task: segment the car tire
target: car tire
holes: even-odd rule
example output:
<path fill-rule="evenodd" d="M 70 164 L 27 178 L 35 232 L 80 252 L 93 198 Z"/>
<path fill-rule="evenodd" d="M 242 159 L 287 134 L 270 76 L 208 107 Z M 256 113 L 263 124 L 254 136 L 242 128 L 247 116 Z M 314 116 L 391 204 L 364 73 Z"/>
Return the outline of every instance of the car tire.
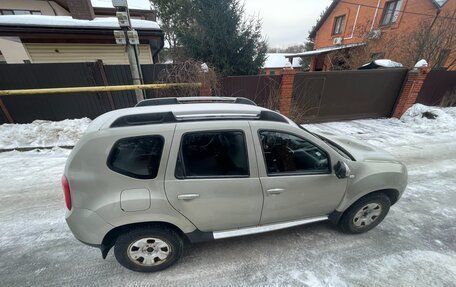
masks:
<path fill-rule="evenodd" d="M 152 226 L 132 229 L 122 234 L 117 238 L 114 249 L 114 253 L 117 260 L 121 265 L 133 271 L 140 272 L 154 272 L 162 270 L 169 267 L 178 261 L 183 253 L 183 241 L 180 235 L 174 230 L 170 228 L 161 226 Z"/>
<path fill-rule="evenodd" d="M 342 232 L 350 234 L 357 234 L 366 232 L 377 226 L 386 216 L 390 208 L 391 204 L 389 197 L 382 193 L 374 193 L 363 197 L 356 202 L 345 211 L 340 220 L 339 223 Z"/>

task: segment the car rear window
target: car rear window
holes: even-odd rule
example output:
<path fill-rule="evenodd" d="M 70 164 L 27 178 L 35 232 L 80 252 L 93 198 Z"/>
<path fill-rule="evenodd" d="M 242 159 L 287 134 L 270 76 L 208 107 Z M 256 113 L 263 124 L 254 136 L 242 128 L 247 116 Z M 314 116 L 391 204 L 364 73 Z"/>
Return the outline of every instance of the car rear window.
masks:
<path fill-rule="evenodd" d="M 164 139 L 160 136 L 145 136 L 143 137 L 125 138 L 117 141 L 114 145 L 108 158 L 108 165 L 110 169 L 118 173 L 135 178 L 144 179 L 152 179 L 156 177 L 158 172 L 160 162 L 164 143 Z"/>

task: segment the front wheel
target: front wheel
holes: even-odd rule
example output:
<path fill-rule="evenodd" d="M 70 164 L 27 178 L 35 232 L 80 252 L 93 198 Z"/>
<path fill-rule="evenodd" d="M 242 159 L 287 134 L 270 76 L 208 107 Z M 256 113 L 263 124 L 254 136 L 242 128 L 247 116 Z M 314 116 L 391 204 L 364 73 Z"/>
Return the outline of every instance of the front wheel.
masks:
<path fill-rule="evenodd" d="M 173 230 L 166 227 L 157 226 L 155 227 L 145 227 L 133 229 L 119 236 L 115 243 L 114 252 L 117 261 L 123 266 L 131 270 L 139 272 L 154 272 L 162 270 L 172 265 L 182 256 L 183 250 L 183 242 L 181 237 Z"/>
<path fill-rule="evenodd" d="M 385 195 L 381 193 L 376 193 L 378 194 L 367 195 L 356 202 L 349 208 L 345 211 L 339 223 L 340 227 L 344 233 L 356 234 L 366 232 L 377 226 L 386 216 L 391 205 L 390 199 Z"/>

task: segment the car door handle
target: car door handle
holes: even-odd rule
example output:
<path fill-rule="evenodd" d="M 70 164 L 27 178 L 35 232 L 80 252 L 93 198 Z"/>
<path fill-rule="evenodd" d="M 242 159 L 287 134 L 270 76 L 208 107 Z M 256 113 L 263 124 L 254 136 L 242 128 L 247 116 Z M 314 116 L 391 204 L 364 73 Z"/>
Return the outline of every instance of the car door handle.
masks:
<path fill-rule="evenodd" d="M 198 194 L 182 194 L 177 196 L 177 198 L 180 200 L 191 200 L 197 198 L 199 198 L 200 195 Z"/>
<path fill-rule="evenodd" d="M 280 194 L 286 190 L 282 188 L 273 188 L 275 189 L 271 189 L 267 190 L 267 193 L 270 195 L 276 195 Z"/>

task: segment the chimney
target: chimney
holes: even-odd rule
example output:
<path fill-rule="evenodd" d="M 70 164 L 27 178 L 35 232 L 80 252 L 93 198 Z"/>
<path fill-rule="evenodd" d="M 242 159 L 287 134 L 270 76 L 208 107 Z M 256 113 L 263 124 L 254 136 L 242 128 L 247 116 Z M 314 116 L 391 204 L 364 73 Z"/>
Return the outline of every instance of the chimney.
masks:
<path fill-rule="evenodd" d="M 70 13 L 74 19 L 93 20 L 95 17 L 95 15 L 91 0 L 67 0 L 67 2 L 68 8 Z"/>

